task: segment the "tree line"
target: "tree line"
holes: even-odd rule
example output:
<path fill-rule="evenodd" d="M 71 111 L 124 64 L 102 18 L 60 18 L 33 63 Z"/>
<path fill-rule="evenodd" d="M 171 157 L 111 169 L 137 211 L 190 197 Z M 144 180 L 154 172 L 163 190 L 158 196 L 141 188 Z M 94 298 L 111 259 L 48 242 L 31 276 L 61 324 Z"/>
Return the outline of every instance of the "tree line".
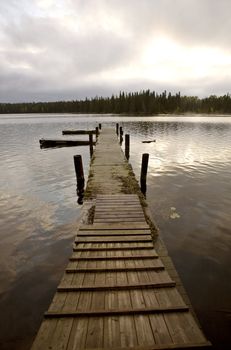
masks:
<path fill-rule="evenodd" d="M 143 90 L 143 91 L 131 93 L 121 92 L 117 95 L 113 95 L 110 97 L 103 97 L 87 98 L 83 100 L 62 101 L 50 102 L 16 103 L 0 103 L 0 114 L 15 113 L 91 113 L 134 114 L 149 115 L 175 113 L 184 113 L 188 112 L 199 113 L 231 113 L 231 96 L 228 94 L 221 96 L 212 95 L 205 98 L 199 98 L 196 96 L 181 96 L 181 93 L 172 94 L 165 91 L 161 93 L 152 92 L 149 90 Z"/>

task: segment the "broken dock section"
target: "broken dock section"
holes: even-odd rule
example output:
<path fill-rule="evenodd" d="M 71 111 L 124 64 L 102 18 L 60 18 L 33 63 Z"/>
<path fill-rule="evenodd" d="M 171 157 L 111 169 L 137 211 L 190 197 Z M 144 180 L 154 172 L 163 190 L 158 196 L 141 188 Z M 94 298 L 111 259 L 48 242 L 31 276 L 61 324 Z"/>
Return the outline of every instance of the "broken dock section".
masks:
<path fill-rule="evenodd" d="M 105 129 L 100 134 L 92 159 L 86 195 L 87 200 L 91 200 L 91 223 L 85 224 L 80 224 L 74 243 L 73 252 L 65 272 L 32 347 L 33 350 L 44 349 L 110 349 L 114 350 L 125 349 L 129 350 L 180 349 L 205 348 L 211 345 L 206 339 L 191 311 L 178 289 L 176 281 L 170 276 L 164 262 L 159 255 L 153 236 L 154 229 L 147 217 L 146 204 L 139 189 L 133 173 L 120 148 L 116 135 L 112 129 Z"/>

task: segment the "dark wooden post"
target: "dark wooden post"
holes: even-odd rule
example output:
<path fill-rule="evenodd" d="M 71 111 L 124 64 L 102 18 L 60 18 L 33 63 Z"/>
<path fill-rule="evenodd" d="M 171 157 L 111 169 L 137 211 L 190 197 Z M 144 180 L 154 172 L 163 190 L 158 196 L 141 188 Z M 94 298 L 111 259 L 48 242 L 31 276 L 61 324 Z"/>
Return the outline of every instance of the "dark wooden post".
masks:
<path fill-rule="evenodd" d="M 78 203 L 81 204 L 83 203 L 84 187 L 85 182 L 84 175 L 82 160 L 82 159 L 81 155 L 74 155 L 74 162 L 76 175 L 77 183 L 77 190 L 76 190 L 78 198 Z"/>
<path fill-rule="evenodd" d="M 99 129 L 100 131 L 102 126 L 100 122 L 99 124 Z"/>
<path fill-rule="evenodd" d="M 140 180 L 141 190 L 144 195 L 145 195 L 146 191 L 146 185 L 147 171 L 148 167 L 149 155 L 148 153 L 144 153 L 143 155 L 142 153 L 142 162 L 141 171 Z"/>
<path fill-rule="evenodd" d="M 93 134 L 91 133 L 89 133 L 89 141 L 90 153 L 90 157 L 92 157 L 93 153 Z"/>
<path fill-rule="evenodd" d="M 116 123 L 116 131 L 117 137 L 119 134 L 119 125 L 120 124 Z"/>
<path fill-rule="evenodd" d="M 99 129 L 100 128 L 96 127 L 96 139 L 98 137 L 99 133 Z"/>
<path fill-rule="evenodd" d="M 125 134 L 125 156 L 128 160 L 129 159 L 130 147 L 130 136 L 129 134 Z"/>
<path fill-rule="evenodd" d="M 120 129 L 120 144 L 122 144 L 123 140 L 123 128 L 122 127 L 118 128 Z"/>

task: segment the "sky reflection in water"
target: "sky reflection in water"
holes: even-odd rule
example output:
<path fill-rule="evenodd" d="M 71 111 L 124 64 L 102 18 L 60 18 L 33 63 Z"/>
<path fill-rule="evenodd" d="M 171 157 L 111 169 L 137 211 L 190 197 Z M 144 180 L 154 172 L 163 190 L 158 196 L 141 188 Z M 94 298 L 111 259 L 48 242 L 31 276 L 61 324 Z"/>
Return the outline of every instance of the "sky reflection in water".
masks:
<path fill-rule="evenodd" d="M 0 189 L 0 217 L 1 223 L 0 246 L 0 306 L 2 311 L 0 321 L 0 344 L 2 349 L 27 349 L 55 290 L 71 252 L 71 244 L 80 210 L 76 203 L 76 182 L 73 163 L 73 154 L 82 154 L 85 168 L 85 176 L 88 172 L 89 152 L 88 147 L 78 147 L 47 150 L 40 150 L 38 140 L 43 137 L 53 137 L 62 138 L 61 131 L 67 128 L 92 129 L 99 122 L 110 125 L 120 122 L 126 132 L 131 134 L 130 160 L 138 179 L 140 169 L 141 155 L 146 152 L 150 154 L 147 199 L 159 228 L 205 330 L 216 342 L 231 343 L 229 334 L 230 316 L 226 311 L 231 309 L 231 253 L 230 211 L 231 199 L 230 189 L 231 155 L 230 143 L 231 135 L 231 117 L 218 118 L 181 116 L 143 117 L 80 116 L 76 117 L 67 115 L 58 117 L 53 115 L 27 116 L 1 116 L 0 121 L 1 132 L 0 143 L 1 148 L 0 161 L 1 170 Z M 154 140 L 154 143 L 144 144 L 142 140 Z"/>
<path fill-rule="evenodd" d="M 230 334 L 231 296 L 231 239 L 230 220 L 231 188 L 230 184 L 231 166 L 231 124 L 217 121 L 217 123 L 196 123 L 186 122 L 180 123 L 158 122 L 152 125 L 143 124 L 140 131 L 147 139 L 156 139 L 155 143 L 145 144 L 142 148 L 138 146 L 139 136 L 131 148 L 131 161 L 138 177 L 139 169 L 138 159 L 141 159 L 141 153 L 146 152 L 150 154 L 147 197 L 154 217 L 161 231 L 162 236 L 168 248 L 205 330 L 210 338 L 220 346 L 231 344 Z M 172 218 L 172 207 L 178 215 Z"/>

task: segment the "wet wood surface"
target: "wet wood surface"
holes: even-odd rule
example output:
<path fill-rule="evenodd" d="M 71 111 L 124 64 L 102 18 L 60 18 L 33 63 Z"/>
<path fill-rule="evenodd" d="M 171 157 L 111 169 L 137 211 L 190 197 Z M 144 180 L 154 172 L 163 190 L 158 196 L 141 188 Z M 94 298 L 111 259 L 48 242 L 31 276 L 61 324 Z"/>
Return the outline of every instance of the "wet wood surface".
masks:
<path fill-rule="evenodd" d="M 106 224 L 103 215 L 99 224 L 85 225 L 80 226 L 75 242 L 72 255 L 63 277 L 35 340 L 32 349 L 106 349 L 110 347 L 114 349 L 162 349 L 193 348 L 208 347 L 208 343 L 176 288 L 176 284 L 170 277 L 156 251 L 153 242 L 150 229 L 144 228 L 136 228 L 122 216 L 117 216 L 118 221 L 111 226 Z M 96 216 L 98 205 L 109 203 L 107 196 L 100 196 L 96 201 Z M 117 206 L 120 212 L 120 199 L 111 197 L 109 201 Z M 134 203 L 141 206 L 137 197 L 133 197 Z M 146 237 L 144 241 L 140 241 L 136 238 Z M 106 205 L 103 213 L 107 216 Z M 122 202 L 126 199 L 121 197 Z"/>

